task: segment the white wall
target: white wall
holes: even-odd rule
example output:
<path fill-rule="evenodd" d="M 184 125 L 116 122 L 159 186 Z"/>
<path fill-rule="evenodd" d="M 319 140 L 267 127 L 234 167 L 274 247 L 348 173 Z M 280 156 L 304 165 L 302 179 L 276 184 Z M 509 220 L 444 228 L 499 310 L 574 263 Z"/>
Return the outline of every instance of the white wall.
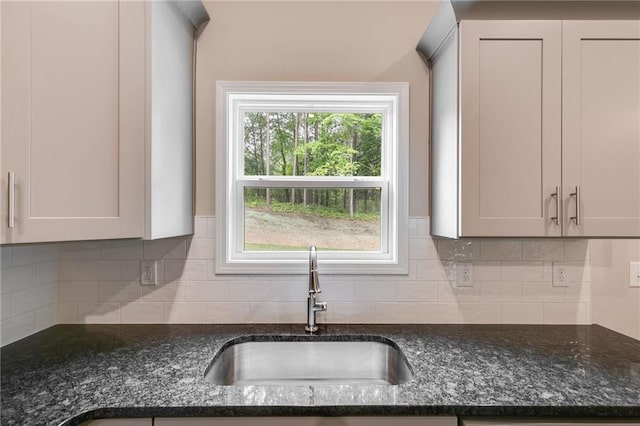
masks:
<path fill-rule="evenodd" d="M 204 3 L 212 20 L 198 40 L 196 115 L 196 215 L 214 215 L 214 188 L 215 84 L 217 80 L 280 81 L 313 81 L 410 82 L 410 216 L 428 216 L 428 107 L 429 93 L 427 68 L 415 50 L 416 44 L 440 4 L 436 1 L 256 1 L 211 1 Z"/>

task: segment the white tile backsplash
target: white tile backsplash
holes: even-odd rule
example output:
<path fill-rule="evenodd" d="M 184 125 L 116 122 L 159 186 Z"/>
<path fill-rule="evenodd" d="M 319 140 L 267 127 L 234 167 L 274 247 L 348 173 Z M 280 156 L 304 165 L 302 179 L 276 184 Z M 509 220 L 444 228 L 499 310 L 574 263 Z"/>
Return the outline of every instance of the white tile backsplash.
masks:
<path fill-rule="evenodd" d="M 133 324 L 143 324 L 162 323 L 164 320 L 163 314 L 164 304 L 161 302 L 136 302 L 132 303 L 121 304 L 121 319 L 122 323 Z"/>
<path fill-rule="evenodd" d="M 306 314 L 307 275 L 261 276 L 218 276 L 214 272 L 215 218 L 200 215 L 195 221 L 195 236 L 146 241 L 132 240 L 98 241 L 2 247 L 2 344 L 8 343 L 55 323 L 212 323 L 281 322 L 304 323 Z M 349 323 L 476 323 L 569 324 L 590 322 L 590 258 L 588 240 L 501 239 L 440 240 L 429 237 L 429 220 L 423 216 L 409 219 L 409 274 L 402 276 L 376 275 L 324 275 L 320 268 L 321 300 L 328 302 L 328 312 L 318 313 L 318 322 Z M 158 264 L 158 286 L 139 286 L 141 259 L 156 260 Z M 458 261 L 472 262 L 474 282 L 471 287 L 456 287 L 455 269 Z M 553 287 L 552 282 L 552 266 L 555 261 L 566 265 L 569 282 L 566 287 Z"/>
<path fill-rule="evenodd" d="M 58 295 L 58 248 L 56 244 L 43 244 L 37 245 L 30 244 L 17 246 L 0 246 L 2 267 L 0 274 L 0 293 L 2 314 L 1 337 L 1 344 L 6 345 L 57 323 Z"/>

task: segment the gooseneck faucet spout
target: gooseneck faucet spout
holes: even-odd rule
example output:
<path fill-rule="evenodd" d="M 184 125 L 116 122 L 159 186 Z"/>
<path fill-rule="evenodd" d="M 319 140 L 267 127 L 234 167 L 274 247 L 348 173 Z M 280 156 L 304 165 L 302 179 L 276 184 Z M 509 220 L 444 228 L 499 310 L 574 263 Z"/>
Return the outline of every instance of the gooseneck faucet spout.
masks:
<path fill-rule="evenodd" d="M 312 333 L 318 330 L 316 323 L 316 312 L 321 311 L 327 311 L 327 306 L 326 302 L 319 302 L 316 300 L 317 294 L 321 293 L 318 276 L 317 257 L 317 251 L 316 247 L 312 245 L 309 249 L 309 283 L 308 298 L 307 321 L 305 328 L 307 332 Z"/>

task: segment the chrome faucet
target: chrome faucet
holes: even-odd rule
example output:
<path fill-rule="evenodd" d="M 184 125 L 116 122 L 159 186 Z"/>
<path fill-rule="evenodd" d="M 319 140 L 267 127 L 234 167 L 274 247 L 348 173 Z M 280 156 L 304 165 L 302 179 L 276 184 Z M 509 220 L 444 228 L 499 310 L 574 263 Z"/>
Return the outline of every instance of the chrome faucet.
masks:
<path fill-rule="evenodd" d="M 318 330 L 316 323 L 316 312 L 321 311 L 327 311 L 327 306 L 326 302 L 317 302 L 316 299 L 317 294 L 321 292 L 319 285 L 317 261 L 317 252 L 316 247 L 313 245 L 309 247 L 309 284 L 308 297 L 307 322 L 305 329 L 307 332 L 312 333 Z"/>

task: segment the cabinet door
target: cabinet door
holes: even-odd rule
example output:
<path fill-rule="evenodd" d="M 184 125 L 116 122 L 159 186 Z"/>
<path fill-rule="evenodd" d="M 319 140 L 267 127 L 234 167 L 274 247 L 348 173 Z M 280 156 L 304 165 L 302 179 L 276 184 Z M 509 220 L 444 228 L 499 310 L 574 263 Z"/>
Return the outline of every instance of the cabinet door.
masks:
<path fill-rule="evenodd" d="M 586 21 L 564 22 L 563 32 L 563 190 L 567 212 L 565 216 L 565 234 L 571 236 L 615 236 L 640 237 L 640 21 Z M 568 195 L 575 190 L 577 185 L 580 191 L 578 215 L 576 209 L 576 197 Z M 579 217 L 579 224 L 569 218 Z"/>
<path fill-rule="evenodd" d="M 561 23 L 557 21 L 464 21 L 460 23 L 461 45 L 461 112 L 461 235 L 466 236 L 561 236 L 561 224 L 551 218 L 560 217 L 554 193 L 561 182 Z"/>
<path fill-rule="evenodd" d="M 2 243 L 137 237 L 142 236 L 143 198 L 143 94 L 144 49 L 143 36 L 144 8 L 141 2 L 2 2 Z M 8 228 L 8 172 L 15 173 L 15 228 Z"/>

